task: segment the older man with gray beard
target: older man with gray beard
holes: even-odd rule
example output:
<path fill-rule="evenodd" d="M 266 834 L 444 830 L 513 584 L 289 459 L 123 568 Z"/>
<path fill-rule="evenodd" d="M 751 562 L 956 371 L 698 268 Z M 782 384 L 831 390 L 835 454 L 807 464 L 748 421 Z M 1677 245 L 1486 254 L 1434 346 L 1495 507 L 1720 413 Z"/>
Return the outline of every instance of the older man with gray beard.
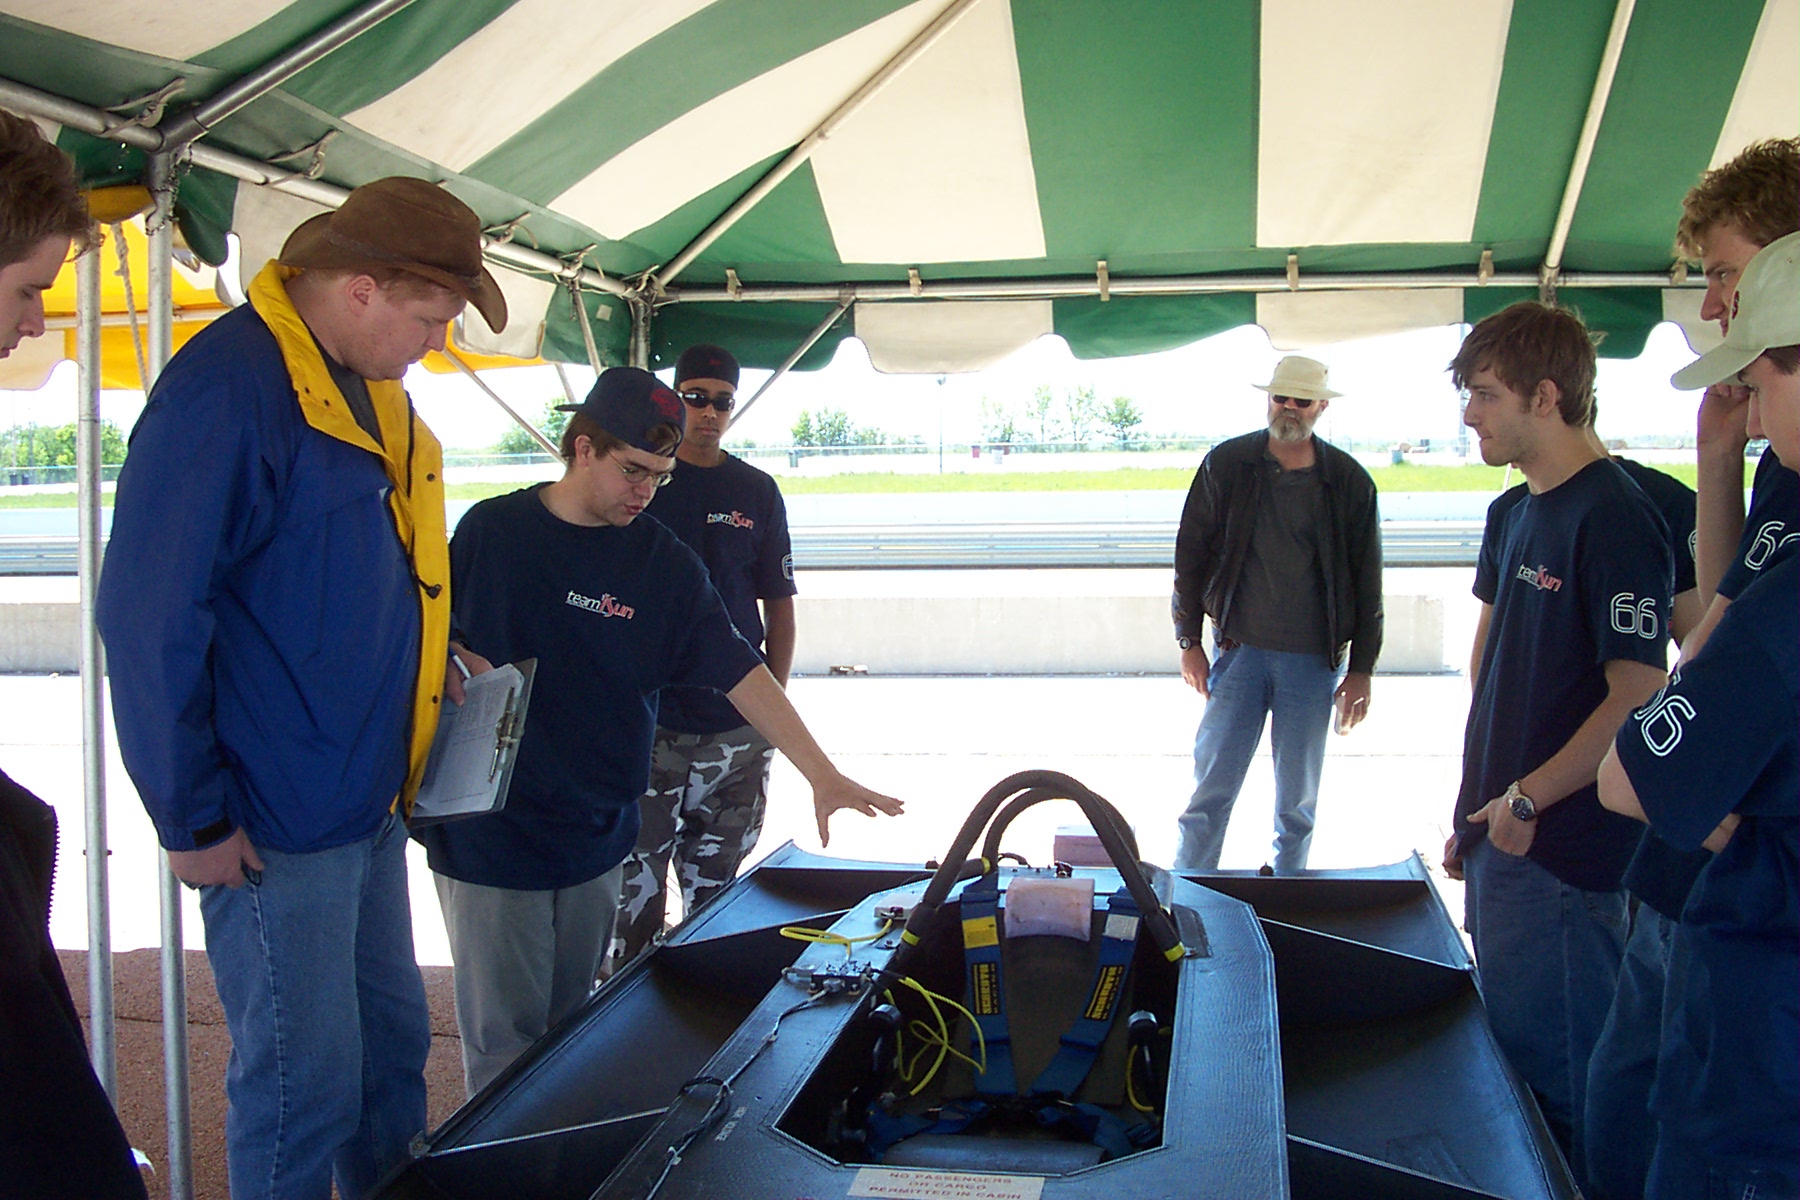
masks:
<path fill-rule="evenodd" d="M 1269 384 L 1256 386 L 1268 393 L 1267 429 L 1227 440 L 1206 455 L 1190 488 L 1177 538 L 1172 609 L 1184 680 L 1208 701 L 1194 746 L 1196 788 L 1180 823 L 1176 870 L 1216 870 L 1228 822 L 1266 720 L 1271 717 L 1276 790 L 1275 872 L 1286 875 L 1304 870 L 1310 845 L 1327 729 L 1335 701 L 1340 732 L 1347 732 L 1367 714 L 1372 674 L 1382 639 L 1381 566 L 1376 489 L 1367 471 L 1348 454 L 1315 437 L 1312 430 L 1333 397 L 1324 363 L 1293 355 L 1280 362 Z M 1212 618 L 1213 653 L 1202 644 L 1202 624 Z"/>

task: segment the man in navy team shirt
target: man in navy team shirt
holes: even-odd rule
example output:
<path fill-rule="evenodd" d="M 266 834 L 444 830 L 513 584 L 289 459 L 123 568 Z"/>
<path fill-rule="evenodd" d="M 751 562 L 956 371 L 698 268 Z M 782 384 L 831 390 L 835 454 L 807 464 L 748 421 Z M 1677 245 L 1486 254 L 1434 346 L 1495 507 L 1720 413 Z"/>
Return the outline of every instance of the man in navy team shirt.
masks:
<path fill-rule="evenodd" d="M 1655 830 L 1647 830 L 1625 876 L 1626 886 L 1638 901 L 1613 1007 L 1591 1060 L 1585 1116 L 1586 1181 L 1592 1200 L 1625 1200 L 1642 1196 L 1656 1138 L 1648 1113 L 1665 1016 L 1667 981 L 1677 972 L 1675 930 L 1696 877 L 1712 856 L 1703 850 L 1678 851 Z M 1698 652 L 1731 603 L 1769 562 L 1773 549 L 1800 527 L 1800 478 L 1769 449 L 1758 466 L 1749 521 L 1744 520 L 1743 483 L 1748 392 L 1734 380 L 1726 379 L 1709 388 L 1699 408 L 1698 497 L 1695 516 L 1696 593 L 1706 606 L 1701 619 L 1686 633 L 1678 595 L 1674 630 L 1685 660 Z M 1795 230 L 1800 216 L 1800 143 L 1789 139 L 1753 144 L 1727 164 L 1707 173 L 1685 198 L 1677 240 L 1680 254 L 1700 259 L 1708 282 L 1700 314 L 1730 331 L 1730 302 L 1740 274 L 1761 246 Z M 1677 576 L 1681 573 L 1681 551 L 1677 545 Z"/>
<path fill-rule="evenodd" d="M 1477 432 L 1484 461 L 1518 465 L 1529 486 L 1483 547 L 1477 590 L 1486 635 L 1466 730 L 1463 780 L 1444 866 L 1453 877 L 1466 878 L 1466 915 L 1489 1016 L 1501 1048 L 1539 1100 L 1547 1122 L 1572 1163 L 1580 1163 L 1579 1134 L 1588 1058 L 1613 995 L 1627 921 L 1620 878 L 1639 837 L 1635 826 L 1600 808 L 1594 792 L 1595 770 L 1623 719 L 1663 683 L 1673 573 L 1665 526 L 1641 490 L 1595 447 L 1586 433 L 1596 358 L 1586 330 L 1574 313 L 1524 301 L 1477 324 L 1451 364 L 1452 380 L 1466 395 L 1465 422 Z"/>
<path fill-rule="evenodd" d="M 1702 639 L 1759 570 L 1766 566 L 1776 545 L 1800 528 L 1800 475 L 1770 450 L 1764 452 L 1755 471 L 1750 509 L 1746 516 L 1743 497 L 1744 451 L 1750 437 L 1746 428 L 1747 390 L 1728 378 L 1706 389 L 1697 416 L 1697 577 L 1702 599 L 1709 607 L 1700 627 Z M 1681 255 L 1701 261 L 1707 285 L 1700 316 L 1730 329 L 1729 305 L 1742 271 L 1762 247 L 1800 229 L 1800 140 L 1789 138 L 1756 142 L 1727 164 L 1706 173 L 1685 198 L 1675 244 Z"/>
<path fill-rule="evenodd" d="M 640 954 L 664 928 L 667 903 L 665 878 L 672 859 L 687 916 L 730 884 L 761 833 L 773 748 L 721 694 L 707 689 L 674 686 L 661 692 L 649 787 L 641 799 L 638 846 L 625 863 L 614 943 L 614 961 L 624 963 Z M 659 490 L 649 514 L 699 554 L 738 631 L 759 650 L 775 681 L 785 687 L 795 646 L 794 580 L 785 506 L 774 478 L 724 450 L 720 441 L 729 424 L 740 373 L 736 359 L 722 347 L 700 343 L 682 352 L 675 369 L 675 389 L 687 406 L 687 423 L 669 485 Z"/>
<path fill-rule="evenodd" d="M 1667 686 L 1623 727 L 1600 773 L 1600 797 L 1608 808 L 1644 821 L 1676 847 L 1716 853 L 1695 880 L 1675 936 L 1655 1086 L 1649 1102 L 1657 1133 L 1645 1193 L 1652 1200 L 1705 1196 L 1789 1200 L 1800 1192 L 1800 802 L 1800 538 L 1783 538 L 1698 650 L 1688 653 Z M 1800 234 L 1789 234 L 1760 251 L 1742 272 L 1724 344 L 1675 376 L 1676 386 L 1695 387 L 1734 378 L 1746 386 L 1749 432 L 1765 435 L 1783 462 L 1800 462 Z"/>
<path fill-rule="evenodd" d="M 482 501 L 463 516 L 450 547 L 455 620 L 467 646 L 495 664 L 537 658 L 531 709 L 505 808 L 498 812 L 425 828 L 416 834 L 427 850 L 449 933 L 467 1089 L 480 1090 L 534 1040 L 586 1001 L 610 943 L 623 861 L 636 842 L 639 800 L 647 781 L 659 689 L 675 684 L 717 689 L 811 782 L 821 841 L 834 810 L 897 814 L 902 804 L 845 778 L 822 752 L 753 648 L 738 634 L 700 559 L 658 522 L 637 520 L 669 475 L 684 425 L 683 403 L 648 371 L 615 367 L 602 374 L 583 404 L 574 406 L 561 445 L 567 468 L 559 481 Z"/>

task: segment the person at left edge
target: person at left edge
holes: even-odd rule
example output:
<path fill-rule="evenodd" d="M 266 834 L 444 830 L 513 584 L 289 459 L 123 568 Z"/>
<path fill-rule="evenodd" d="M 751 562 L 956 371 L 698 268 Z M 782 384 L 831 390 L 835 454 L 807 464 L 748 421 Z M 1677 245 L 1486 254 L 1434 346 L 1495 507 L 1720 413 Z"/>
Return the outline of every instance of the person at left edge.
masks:
<path fill-rule="evenodd" d="M 122 755 L 177 876 L 200 888 L 208 955 L 231 1034 L 226 1142 L 232 1196 L 311 1200 L 364 1195 L 426 1124 L 423 1070 L 431 1035 L 411 934 L 402 827 L 435 731 L 441 691 L 460 698 L 461 678 L 446 674 L 450 602 L 440 446 L 398 382 L 409 365 L 444 345 L 448 322 L 471 303 L 494 330 L 506 323 L 505 301 L 481 261 L 481 222 L 470 208 L 425 180 L 389 177 L 355 188 L 339 210 L 307 220 L 249 286 L 248 302 L 205 329 L 176 354 L 151 391 L 121 474 L 98 602 Z"/>
<path fill-rule="evenodd" d="M 141 1200 L 147 1193 L 120 1121 L 92 1066 L 81 1023 L 48 931 L 58 831 L 55 810 L 0 771 L 0 1176 L 8 1193 L 46 1200 Z M 99 241 L 73 163 L 28 120 L 0 110 L 0 358 L 5 358 L 25 339 L 44 334 L 43 293 L 53 285 L 72 249 L 92 250 Z"/>
<path fill-rule="evenodd" d="M 587 1000 L 610 947 L 623 862 L 637 841 L 639 799 L 647 787 L 658 691 L 670 685 L 714 687 L 809 780 L 820 839 L 827 842 L 829 815 L 840 809 L 898 814 L 902 804 L 845 778 L 818 747 L 769 670 L 734 626 L 700 559 L 662 524 L 639 518 L 670 474 L 685 420 L 681 398 L 646 371 L 620 366 L 603 372 L 582 404 L 574 405 L 560 445 L 566 469 L 559 481 L 484 500 L 463 515 L 451 547 L 456 626 L 492 662 L 538 661 L 531 701 L 506 803 L 500 811 L 420 829 L 449 931 L 467 1088 L 478 1092 L 529 1045 Z"/>

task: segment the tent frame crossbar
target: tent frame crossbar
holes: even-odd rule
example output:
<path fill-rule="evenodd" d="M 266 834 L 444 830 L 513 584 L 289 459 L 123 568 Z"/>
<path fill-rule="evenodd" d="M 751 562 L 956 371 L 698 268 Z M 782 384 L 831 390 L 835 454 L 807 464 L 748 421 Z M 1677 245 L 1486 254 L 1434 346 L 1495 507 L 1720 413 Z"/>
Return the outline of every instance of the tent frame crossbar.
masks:
<path fill-rule="evenodd" d="M 837 283 L 741 283 L 737 286 L 694 286 L 671 289 L 664 303 L 777 302 L 836 303 L 848 295 L 855 302 L 1051 299 L 1102 295 L 1103 286 L 1091 275 L 1050 279 L 990 279 Z M 1285 274 L 1261 276 L 1185 275 L 1129 277 L 1111 275 L 1103 289 L 1113 297 L 1249 293 L 1471 289 L 1483 287 L 1536 288 L 1539 276 L 1523 272 L 1495 273 L 1484 277 L 1473 270 L 1448 273 L 1359 273 L 1302 275 L 1294 282 Z M 1572 288 L 1661 288 L 1699 286 L 1694 280 L 1677 283 L 1663 273 L 1613 273 L 1589 272 L 1563 276 L 1560 286 Z"/>

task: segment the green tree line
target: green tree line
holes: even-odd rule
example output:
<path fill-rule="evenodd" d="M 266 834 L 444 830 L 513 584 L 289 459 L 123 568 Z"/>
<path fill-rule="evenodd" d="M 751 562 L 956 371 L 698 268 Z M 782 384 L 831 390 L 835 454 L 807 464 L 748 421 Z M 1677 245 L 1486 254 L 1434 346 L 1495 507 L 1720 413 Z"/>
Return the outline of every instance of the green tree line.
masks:
<path fill-rule="evenodd" d="M 77 465 L 76 452 L 78 424 L 72 422 L 58 426 L 36 425 L 13 426 L 0 432 L 0 463 L 12 467 L 73 467 Z M 112 421 L 101 421 L 101 462 L 109 465 L 123 462 L 127 448 L 126 437 Z"/>

